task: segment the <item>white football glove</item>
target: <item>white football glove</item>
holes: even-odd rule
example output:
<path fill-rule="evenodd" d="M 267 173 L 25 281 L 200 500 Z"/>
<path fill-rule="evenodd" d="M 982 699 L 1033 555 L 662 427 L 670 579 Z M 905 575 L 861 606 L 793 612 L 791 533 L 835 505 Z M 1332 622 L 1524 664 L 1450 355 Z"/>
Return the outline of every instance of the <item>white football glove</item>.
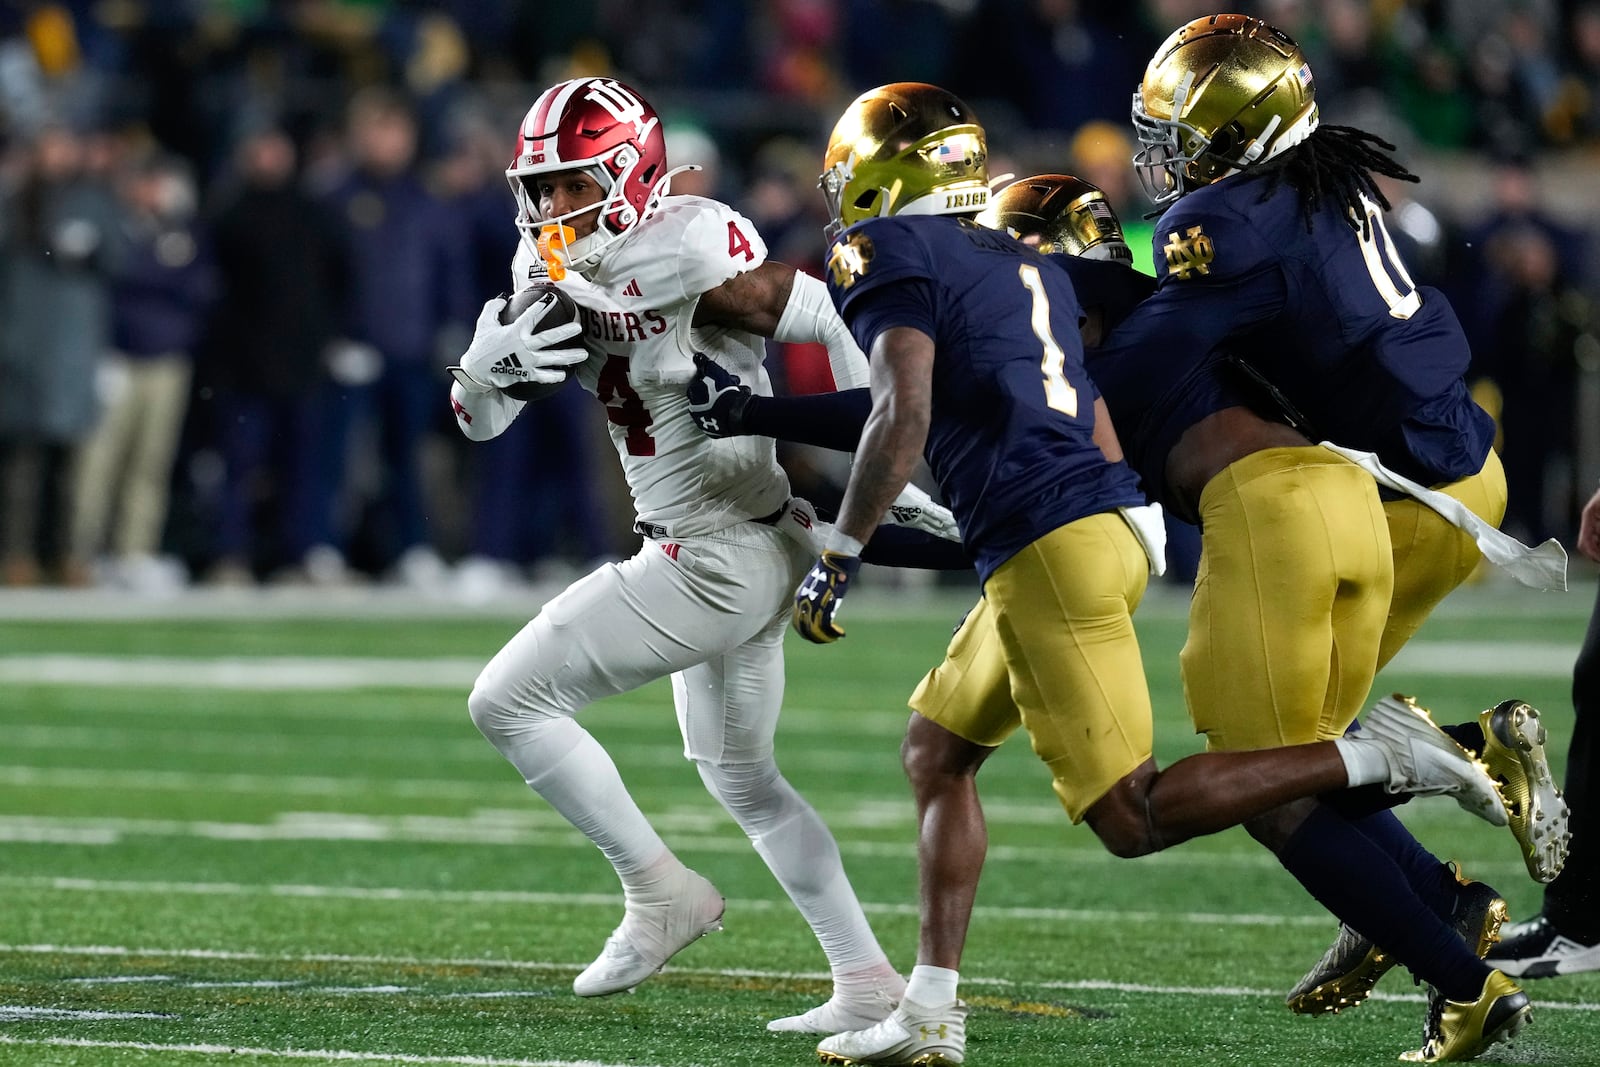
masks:
<path fill-rule="evenodd" d="M 478 319 L 474 336 L 459 365 L 447 368 L 458 383 L 468 391 L 482 393 L 523 383 L 554 385 L 565 380 L 567 367 L 585 361 L 589 354 L 581 344 L 560 346 L 583 332 L 582 321 L 573 321 L 542 331 L 533 331 L 535 312 L 543 309 L 539 304 L 531 305 L 509 325 L 500 323 L 500 313 L 508 303 L 507 298 L 497 297 L 486 302 Z"/>
<path fill-rule="evenodd" d="M 913 484 L 908 484 L 891 505 L 885 521 L 889 523 L 919 529 L 941 538 L 959 543 L 961 539 L 960 531 L 953 515 L 948 509 L 937 503 L 925 492 Z"/>

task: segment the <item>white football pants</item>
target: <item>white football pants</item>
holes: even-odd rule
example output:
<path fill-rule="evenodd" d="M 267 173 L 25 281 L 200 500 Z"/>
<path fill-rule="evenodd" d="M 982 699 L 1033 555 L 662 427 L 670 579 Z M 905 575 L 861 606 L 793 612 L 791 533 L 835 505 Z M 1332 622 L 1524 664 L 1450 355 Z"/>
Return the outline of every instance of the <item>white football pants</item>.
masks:
<path fill-rule="evenodd" d="M 658 878 L 663 855 L 678 864 L 625 789 L 610 757 L 573 717 L 592 702 L 670 674 L 684 750 L 711 792 L 738 823 L 813 929 L 836 975 L 887 964 L 843 870 L 837 845 L 820 817 L 780 774 L 772 752 L 784 681 L 782 646 L 794 590 L 812 559 L 804 540 L 775 528 L 748 521 L 714 536 L 645 543 L 635 557 L 591 572 L 552 601 L 496 654 L 478 678 L 468 704 L 474 723 L 535 790 L 607 855 L 631 896 Z"/>

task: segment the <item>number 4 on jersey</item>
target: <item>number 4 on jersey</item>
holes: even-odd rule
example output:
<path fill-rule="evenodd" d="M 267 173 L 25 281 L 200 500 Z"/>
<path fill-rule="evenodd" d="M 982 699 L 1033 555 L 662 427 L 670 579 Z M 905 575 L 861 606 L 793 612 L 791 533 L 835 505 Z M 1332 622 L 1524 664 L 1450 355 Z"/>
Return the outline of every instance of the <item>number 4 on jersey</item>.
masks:
<path fill-rule="evenodd" d="M 728 256 L 733 257 L 743 256 L 746 262 L 753 261 L 755 256 L 751 243 L 735 221 L 729 221 L 727 225 L 728 233 Z"/>

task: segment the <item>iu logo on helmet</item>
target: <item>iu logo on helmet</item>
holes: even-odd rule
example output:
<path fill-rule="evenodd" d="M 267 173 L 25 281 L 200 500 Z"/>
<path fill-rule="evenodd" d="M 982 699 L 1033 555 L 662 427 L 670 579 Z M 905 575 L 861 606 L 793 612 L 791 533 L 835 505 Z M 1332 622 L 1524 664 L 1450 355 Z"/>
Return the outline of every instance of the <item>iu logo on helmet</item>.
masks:
<path fill-rule="evenodd" d="M 660 121 L 653 113 L 645 120 L 648 112 L 644 103 L 618 82 L 594 80 L 584 96 L 603 107 L 620 123 L 627 123 L 633 126 L 638 141 L 642 143 L 647 140 L 651 131 Z"/>

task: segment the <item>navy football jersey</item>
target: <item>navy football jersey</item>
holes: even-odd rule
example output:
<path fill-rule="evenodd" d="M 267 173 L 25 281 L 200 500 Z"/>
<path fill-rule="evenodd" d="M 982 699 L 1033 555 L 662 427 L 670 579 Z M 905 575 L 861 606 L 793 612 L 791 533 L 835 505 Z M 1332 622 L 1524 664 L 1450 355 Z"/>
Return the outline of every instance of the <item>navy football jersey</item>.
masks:
<path fill-rule="evenodd" d="M 1185 430 L 1208 415 L 1230 406 L 1248 406 L 1269 417 L 1276 413 L 1264 410 L 1258 398 L 1245 394 L 1221 355 L 1208 353 L 1197 359 L 1194 350 L 1171 344 L 1131 359 L 1125 341 L 1131 332 L 1116 328 L 1124 321 L 1144 314 L 1143 302 L 1155 290 L 1155 280 L 1123 264 L 1052 256 L 1071 276 L 1085 303 L 1101 306 L 1109 335 L 1098 347 L 1086 350 L 1086 369 L 1104 396 L 1127 460 L 1140 477 L 1145 494 L 1177 513 L 1184 510 L 1172 497 L 1165 479 L 1165 461 Z"/>
<path fill-rule="evenodd" d="M 1080 305 L 1085 308 L 1099 308 L 1103 315 L 1104 329 L 1107 333 L 1130 314 L 1133 309 L 1156 290 L 1156 279 L 1125 264 L 1110 260 L 1093 260 L 1061 253 L 1051 253 L 1046 259 L 1065 270 L 1071 279 Z"/>
<path fill-rule="evenodd" d="M 1164 373 L 1178 348 L 1197 361 L 1224 346 L 1279 389 L 1317 437 L 1378 454 L 1393 469 L 1427 485 L 1452 481 L 1480 470 L 1494 436 L 1493 420 L 1473 402 L 1463 379 L 1470 357 L 1468 342 L 1450 305 L 1435 289 L 1414 286 L 1400 261 L 1376 205 L 1366 204 L 1366 232 L 1355 229 L 1341 208 L 1326 200 L 1308 231 L 1297 190 L 1283 183 L 1263 201 L 1264 179 L 1238 176 L 1188 193 L 1157 222 L 1154 241 L 1159 288 L 1116 333 L 1120 358 L 1146 363 L 1152 375 Z"/>
<path fill-rule="evenodd" d="M 1084 371 L 1079 326 L 1081 311 L 1069 279 L 1037 253 L 1006 235 L 951 217 L 890 218 L 865 219 L 839 236 L 829 254 L 829 286 L 833 299 L 863 350 L 869 353 L 878 334 L 903 325 L 921 330 L 935 341 L 931 422 L 924 455 L 962 529 L 964 544 L 983 580 L 1020 549 L 1058 527 L 1088 515 L 1146 502 L 1128 465 L 1107 462 L 1092 438 L 1097 390 Z"/>

